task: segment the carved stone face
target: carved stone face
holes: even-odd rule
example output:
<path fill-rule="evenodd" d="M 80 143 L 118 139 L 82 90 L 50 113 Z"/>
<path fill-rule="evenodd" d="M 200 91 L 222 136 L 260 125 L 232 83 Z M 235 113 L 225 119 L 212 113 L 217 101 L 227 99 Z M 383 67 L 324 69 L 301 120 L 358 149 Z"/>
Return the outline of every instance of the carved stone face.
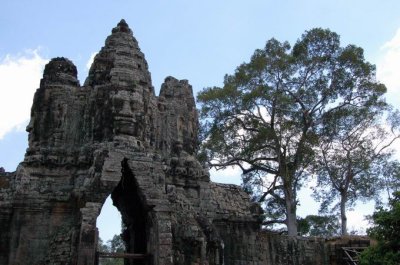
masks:
<path fill-rule="evenodd" d="M 112 109 L 114 118 L 114 129 L 116 134 L 123 134 L 138 137 L 142 134 L 143 123 L 142 119 L 143 107 L 143 101 L 142 97 L 139 93 L 132 91 L 122 90 L 118 90 L 115 94 L 111 96 L 113 105 Z"/>

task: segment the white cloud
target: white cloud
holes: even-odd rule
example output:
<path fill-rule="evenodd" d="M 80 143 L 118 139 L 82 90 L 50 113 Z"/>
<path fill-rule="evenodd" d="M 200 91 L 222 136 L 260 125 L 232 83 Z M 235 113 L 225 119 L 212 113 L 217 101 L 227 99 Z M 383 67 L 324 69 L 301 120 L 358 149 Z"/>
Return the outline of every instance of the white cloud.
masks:
<path fill-rule="evenodd" d="M 227 167 L 226 169 L 222 170 L 216 170 L 213 167 L 210 171 L 210 176 L 212 181 L 214 182 L 232 184 L 240 185 L 242 181 L 241 180 L 241 170 L 239 167 L 235 167 L 231 166 L 233 167 Z"/>
<path fill-rule="evenodd" d="M 383 44 L 380 50 L 381 55 L 377 61 L 377 76 L 378 80 L 386 85 L 388 89 L 388 93 L 387 98 L 389 102 L 395 105 L 400 105 L 400 27 L 392 39 Z"/>
<path fill-rule="evenodd" d="M 380 49 L 380 54 L 377 61 L 377 79 L 381 82 L 385 84 L 388 90 L 386 98 L 388 102 L 392 104 L 399 109 L 400 103 L 400 28 L 398 28 L 395 34 L 392 39 L 383 44 Z M 397 151 L 396 154 L 397 158 L 400 158 L 400 141 L 396 141 L 392 146 L 393 149 Z"/>
<path fill-rule="evenodd" d="M 349 232 L 353 230 L 355 230 L 359 232 L 359 234 L 366 234 L 366 229 L 370 227 L 371 226 L 369 222 L 366 218 L 366 216 L 371 215 L 374 211 L 374 204 L 373 202 L 369 202 L 369 203 L 357 205 L 354 210 L 348 211 L 346 213 L 348 221 L 348 230 Z"/>
<path fill-rule="evenodd" d="M 48 60 L 43 58 L 39 55 L 39 49 L 29 50 L 15 56 L 7 54 L 0 62 L 0 139 L 2 139 L 6 133 L 12 130 L 21 130 L 23 126 L 30 118 L 30 111 L 33 100 L 34 93 L 39 86 L 44 66 Z"/>
<path fill-rule="evenodd" d="M 93 52 L 95 53 L 92 53 L 86 64 L 86 70 L 89 71 L 92 64 L 97 53 L 98 52 Z"/>

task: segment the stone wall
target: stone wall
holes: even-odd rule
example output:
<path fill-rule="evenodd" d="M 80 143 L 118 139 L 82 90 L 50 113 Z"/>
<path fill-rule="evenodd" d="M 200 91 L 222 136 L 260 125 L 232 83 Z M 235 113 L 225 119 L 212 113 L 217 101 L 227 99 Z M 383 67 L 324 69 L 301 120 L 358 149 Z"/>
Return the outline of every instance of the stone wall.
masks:
<path fill-rule="evenodd" d="M 5 172 L 3 168 L 0 168 L 0 228 L 0 264 L 8 264 L 8 260 L 10 249 L 11 226 L 11 222 L 10 222 L 12 214 L 13 209 L 12 208 L 12 200 L 14 188 L 14 182 L 15 174 Z"/>
<path fill-rule="evenodd" d="M 272 265 L 342 265 L 351 264 L 344 252 L 343 247 L 352 248 L 363 248 L 368 247 L 371 243 L 370 239 L 364 236 L 351 236 L 327 238 L 313 237 L 292 237 L 264 231 L 257 234 L 255 242 L 257 251 L 255 252 L 258 258 L 259 264 Z"/>

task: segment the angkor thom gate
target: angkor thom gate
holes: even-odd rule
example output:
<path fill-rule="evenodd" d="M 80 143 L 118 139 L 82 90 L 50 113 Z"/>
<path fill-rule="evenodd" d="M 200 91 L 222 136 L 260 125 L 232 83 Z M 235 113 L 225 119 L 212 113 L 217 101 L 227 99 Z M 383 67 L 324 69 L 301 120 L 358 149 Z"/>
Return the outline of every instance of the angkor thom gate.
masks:
<path fill-rule="evenodd" d="M 326 264 L 330 252 L 323 240 L 298 240 L 276 236 L 260 232 L 260 207 L 250 203 L 248 196 L 238 186 L 218 184 L 210 182 L 208 170 L 203 167 L 195 157 L 197 146 L 198 117 L 191 87 L 187 81 L 167 77 L 161 88 L 159 97 L 155 96 L 147 63 L 128 25 L 122 20 L 106 40 L 105 45 L 96 56 L 83 86 L 77 79 L 77 71 L 72 62 L 64 58 L 55 58 L 46 65 L 40 86 L 35 95 L 28 127 L 29 145 L 24 160 L 13 173 L 0 172 L 0 265 L 53 264 L 93 265 L 96 261 L 97 237 L 96 220 L 107 197 L 111 194 L 113 202 L 121 213 L 125 229 L 123 236 L 128 253 L 142 254 L 147 257 L 147 264 L 161 265 L 176 264 L 243 265 L 280 264 Z"/>

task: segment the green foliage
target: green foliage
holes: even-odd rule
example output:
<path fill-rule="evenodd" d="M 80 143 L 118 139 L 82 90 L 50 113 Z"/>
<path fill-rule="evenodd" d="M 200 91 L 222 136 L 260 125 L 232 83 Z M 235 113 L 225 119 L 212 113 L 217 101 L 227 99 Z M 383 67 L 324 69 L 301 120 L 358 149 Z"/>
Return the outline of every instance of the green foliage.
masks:
<path fill-rule="evenodd" d="M 314 196 L 321 201 L 321 212 L 340 212 L 342 219 L 342 234 L 347 234 L 346 217 L 346 208 L 353 206 L 357 200 L 364 200 L 379 199 L 381 191 L 386 188 L 394 188 L 387 185 L 396 173 L 396 162 L 390 162 L 391 153 L 389 147 L 399 136 L 398 128 L 384 120 L 384 115 L 391 115 L 389 107 L 384 102 L 376 101 L 374 105 L 368 104 L 362 108 L 351 106 L 341 109 L 340 113 L 332 112 L 324 123 L 324 132 L 320 135 L 318 153 L 314 161 L 314 171 L 318 177 L 318 188 Z M 329 207 L 334 203 L 338 203 L 331 209 Z"/>
<path fill-rule="evenodd" d="M 99 252 L 114 253 L 124 253 L 125 251 L 125 246 L 123 241 L 121 235 L 114 235 L 114 236 L 110 241 L 109 239 L 105 245 L 100 237 L 98 243 L 98 250 Z M 100 265 L 122 265 L 124 264 L 124 260 L 119 258 L 101 258 L 100 261 Z"/>
<path fill-rule="evenodd" d="M 100 237 L 98 240 L 97 250 L 100 252 L 109 252 L 108 247 L 108 245 L 104 244 L 103 240 Z"/>
<path fill-rule="evenodd" d="M 197 97 L 201 105 L 202 130 L 203 134 L 202 155 L 207 157 L 209 165 L 218 168 L 224 168 L 228 166 L 239 166 L 243 173 L 244 186 L 251 187 L 259 200 L 272 203 L 285 212 L 270 213 L 272 218 L 280 215 L 278 222 L 286 222 L 289 235 L 297 235 L 296 212 L 298 190 L 310 174 L 310 166 L 314 160 L 321 135 L 326 131 L 326 126 L 336 126 L 326 122 L 333 117 L 340 119 L 353 113 L 346 110 L 351 106 L 354 109 L 380 104 L 380 98 L 386 90 L 385 86 L 375 81 L 375 68 L 364 59 L 363 50 L 353 45 L 341 48 L 339 37 L 336 33 L 324 29 L 316 28 L 304 33 L 292 48 L 288 42 L 280 42 L 275 39 L 268 40 L 264 48 L 256 50 L 248 63 L 244 63 L 237 68 L 234 74 L 225 76 L 223 87 L 205 88 Z"/>
<path fill-rule="evenodd" d="M 380 163 L 381 167 L 379 169 L 380 174 L 382 177 L 380 180 L 380 184 L 387 193 L 389 200 L 391 200 L 391 193 L 395 194 L 400 191 L 400 162 L 396 160 L 392 161 L 386 160 L 385 163 Z M 382 201 L 378 200 L 378 204 L 382 203 L 380 202 Z"/>
<path fill-rule="evenodd" d="M 114 236 L 110 241 L 109 239 L 108 243 L 110 247 L 110 252 L 116 252 L 121 253 L 125 252 L 125 245 L 123 240 L 122 239 L 121 235 L 114 235 Z"/>
<path fill-rule="evenodd" d="M 119 259 L 113 258 L 103 258 L 99 260 L 99 265 L 124 265 L 124 259 L 117 258 Z"/>
<path fill-rule="evenodd" d="M 100 237 L 99 239 L 98 244 L 98 250 L 102 252 L 113 253 L 124 253 L 125 251 L 125 245 L 123 240 L 122 239 L 121 235 L 114 235 L 112 239 L 107 241 L 107 242 L 105 245 Z"/>
<path fill-rule="evenodd" d="M 305 236 L 314 236 L 327 237 L 338 236 L 340 228 L 337 217 L 333 215 L 322 216 L 314 215 L 309 215 L 304 218 L 300 218 L 298 221 L 298 230 L 300 235 Z"/>
<path fill-rule="evenodd" d="M 369 236 L 377 240 L 377 245 L 369 248 L 361 254 L 361 265 L 395 265 L 399 264 L 400 256 L 400 192 L 396 192 L 393 199 L 390 200 L 389 209 L 385 209 L 381 207 L 374 213 L 372 217 L 374 225 L 367 231 Z"/>
<path fill-rule="evenodd" d="M 377 247 L 371 247 L 362 252 L 361 256 L 360 265 L 398 265 L 399 263 L 400 257 L 399 253 L 396 253 L 392 251 L 389 251 L 379 246 Z"/>

